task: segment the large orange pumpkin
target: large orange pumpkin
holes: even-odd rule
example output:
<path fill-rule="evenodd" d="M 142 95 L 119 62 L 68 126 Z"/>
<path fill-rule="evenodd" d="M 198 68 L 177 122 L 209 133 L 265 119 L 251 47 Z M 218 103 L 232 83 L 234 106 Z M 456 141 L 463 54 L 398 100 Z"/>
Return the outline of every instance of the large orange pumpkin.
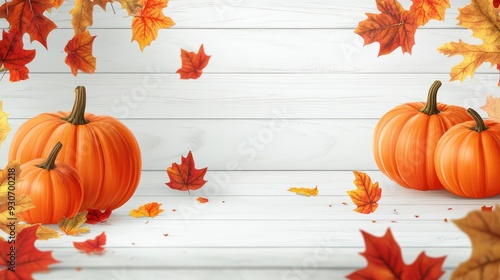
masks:
<path fill-rule="evenodd" d="M 413 102 L 400 105 L 392 109 L 381 118 L 375 128 L 373 139 L 373 150 L 375 161 L 379 168 L 385 175 L 403 187 L 420 190 L 434 190 L 443 188 L 436 174 L 434 166 L 434 156 L 436 144 L 442 135 L 453 125 L 472 119 L 462 107 L 437 103 L 437 92 L 441 85 L 441 81 L 435 81 L 429 89 L 427 102 Z"/>
<path fill-rule="evenodd" d="M 139 146 L 132 132 L 118 120 L 110 116 L 98 116 L 85 112 L 86 100 L 86 90 L 82 85 L 75 88 L 76 99 L 71 112 L 44 113 L 30 119 L 20 126 L 14 136 L 10 147 L 9 160 L 17 160 L 23 163 L 48 153 L 55 144 L 60 141 L 63 145 L 59 156 L 59 160 L 76 168 L 82 180 L 84 189 L 84 199 L 80 210 L 83 211 L 89 208 L 98 209 L 116 209 L 125 203 L 134 193 L 138 185 L 141 172 L 141 156 Z"/>
<path fill-rule="evenodd" d="M 492 120 L 483 120 L 477 112 L 472 109 L 468 109 L 469 114 L 474 118 L 474 121 L 470 121 L 459 124 L 453 127 L 444 134 L 439 141 L 436 148 L 435 161 L 436 171 L 439 179 L 447 190 L 462 197 L 479 198 L 494 196 L 500 194 L 500 123 Z"/>
<path fill-rule="evenodd" d="M 21 179 L 16 188 L 16 193 L 29 195 L 32 200 L 32 204 L 36 207 L 19 213 L 20 218 L 29 223 L 45 223 L 52 224 L 57 223 L 64 217 L 72 217 L 78 213 L 83 200 L 83 188 L 81 179 L 76 169 L 71 166 L 61 162 L 55 163 L 56 158 L 62 146 L 60 142 L 55 145 L 47 158 L 42 158 L 34 159 L 25 163 L 20 166 L 21 171 L 20 176 Z"/>

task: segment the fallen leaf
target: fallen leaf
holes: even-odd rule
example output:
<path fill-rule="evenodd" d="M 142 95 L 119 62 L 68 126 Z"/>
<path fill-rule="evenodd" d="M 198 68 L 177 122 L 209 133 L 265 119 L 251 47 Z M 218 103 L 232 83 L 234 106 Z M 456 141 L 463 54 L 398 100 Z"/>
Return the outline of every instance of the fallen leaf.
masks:
<path fill-rule="evenodd" d="M 342 205 L 347 206 L 348 204 L 346 202 L 342 202 Z"/>
<path fill-rule="evenodd" d="M 28 75 L 29 71 L 26 65 L 31 62 L 34 58 L 36 53 L 35 50 L 25 50 L 24 45 L 22 39 L 22 35 L 18 32 L 6 32 L 4 29 L 2 35 L 2 40 L 0 40 L 0 69 L 5 69 L 9 70 L 10 76 L 10 81 L 13 82 L 28 79 Z"/>
<path fill-rule="evenodd" d="M 378 182 L 373 183 L 370 177 L 365 173 L 357 171 L 353 171 L 355 178 L 354 183 L 358 189 L 352 190 L 347 192 L 351 198 L 353 202 L 357 207 L 354 211 L 359 212 L 365 214 L 373 213 L 377 209 L 378 205 L 378 201 L 381 197 L 382 190 L 378 187 Z"/>
<path fill-rule="evenodd" d="M 105 248 L 103 247 L 106 243 L 106 237 L 105 232 L 102 232 L 101 234 L 97 236 L 93 239 L 87 239 L 86 241 L 82 242 L 73 242 L 73 244 L 75 248 L 88 254 L 91 253 L 101 253 L 103 252 Z"/>
<path fill-rule="evenodd" d="M 67 45 L 65 46 L 64 50 L 67 54 L 65 59 L 65 63 L 70 67 L 73 75 L 76 76 L 79 69 L 80 70 L 86 73 L 94 73 L 96 66 L 96 58 L 92 54 L 92 48 L 93 42 L 96 36 L 91 36 L 89 31 L 87 30 L 82 33 L 75 34 L 72 39 L 68 41 Z"/>
<path fill-rule="evenodd" d="M 163 204 L 160 204 L 156 202 L 152 202 L 143 205 L 138 208 L 139 209 L 134 209 L 130 211 L 129 215 L 135 218 L 142 217 L 149 217 L 153 218 L 157 216 L 159 214 L 165 210 L 159 208 Z"/>
<path fill-rule="evenodd" d="M 500 0 L 493 0 L 493 5 L 495 8 L 499 8 L 500 4 Z"/>
<path fill-rule="evenodd" d="M 406 265 L 403 260 L 402 255 L 401 248 L 395 240 L 389 227 L 383 237 L 377 237 L 361 230 L 365 242 L 366 250 L 361 255 L 366 259 L 368 263 L 366 267 L 356 271 L 347 276 L 347 278 L 359 280 L 364 279 L 438 279 L 445 273 L 442 269 L 442 265 L 446 257 L 433 258 L 426 255 L 423 251 L 412 264 Z"/>
<path fill-rule="evenodd" d="M 209 202 L 209 199 L 208 199 L 204 197 L 199 197 L 196 199 L 200 202 L 198 203 L 205 203 Z"/>
<path fill-rule="evenodd" d="M 484 205 L 484 206 L 481 207 L 481 211 L 488 212 L 492 212 L 493 208 L 493 206 L 489 206 L 489 207 Z"/>
<path fill-rule="evenodd" d="M 444 222 L 446 222 L 447 224 L 448 220 L 447 218 L 446 218 L 444 218 Z"/>
<path fill-rule="evenodd" d="M 87 0 L 75 0 L 73 8 L 70 11 L 72 18 L 71 22 L 74 29 L 75 34 L 84 33 L 87 29 L 87 27 L 93 25 L 93 12 L 94 12 L 93 8 L 95 4 L 93 1 Z"/>
<path fill-rule="evenodd" d="M 81 212 L 71 218 L 68 218 L 64 217 L 58 224 L 59 227 L 61 231 L 68 235 L 75 236 L 79 235 L 80 234 L 89 232 L 91 230 L 88 228 L 81 228 L 81 226 L 85 223 L 86 219 L 87 212 L 85 211 L 86 212 Z"/>
<path fill-rule="evenodd" d="M 142 0 L 142 8 L 138 8 L 136 13 L 134 15 L 132 22 L 132 41 L 138 41 L 141 51 L 153 41 L 157 38 L 159 29 L 172 27 L 175 23 L 171 18 L 167 17 L 163 14 L 163 9 L 167 7 L 168 0 Z"/>
<path fill-rule="evenodd" d="M 40 224 L 34 224 L 38 225 L 37 232 L 36 230 L 36 235 L 38 240 L 48 240 L 54 238 L 60 238 L 60 234 L 57 231 L 50 228 L 42 225 Z M 16 230 L 19 231 L 23 230 L 26 228 L 33 226 L 34 225 L 29 224 L 19 224 L 16 226 Z"/>
<path fill-rule="evenodd" d="M 491 95 L 487 95 L 485 105 L 481 106 L 480 108 L 486 112 L 488 116 L 489 119 L 496 121 L 500 121 L 500 98 L 496 97 L 492 97 Z"/>
<path fill-rule="evenodd" d="M 307 188 L 299 187 L 301 188 L 295 187 L 293 187 L 289 189 L 287 191 L 294 192 L 299 195 L 308 196 L 315 196 L 319 193 L 318 192 L 317 186 L 314 188 Z"/>
<path fill-rule="evenodd" d="M 166 237 L 170 234 L 162 234 Z"/>
<path fill-rule="evenodd" d="M 447 210 L 452 210 L 452 208 L 448 208 Z"/>
<path fill-rule="evenodd" d="M 413 3 L 410 8 L 410 12 L 415 15 L 416 21 L 417 26 L 422 26 L 426 24 L 429 20 L 433 19 L 443 21 L 445 18 L 445 13 L 446 9 L 450 8 L 449 0 L 413 0 Z"/>
<path fill-rule="evenodd" d="M 139 2 L 142 2 L 142 0 L 117 0 L 121 5 L 123 9 L 127 10 L 128 15 L 133 15 L 138 12 L 139 9 L 143 7 L 143 5 Z"/>
<path fill-rule="evenodd" d="M 415 215 L 415 218 L 419 218 L 419 215 Z"/>
<path fill-rule="evenodd" d="M 0 279 L 12 280 L 33 279 L 32 274 L 39 271 L 49 271 L 48 265 L 60 262 L 52 257 L 52 251 L 40 251 L 35 246 L 35 242 L 37 239 L 36 233 L 39 226 L 35 224 L 34 226 L 28 227 L 19 232 L 15 239 L 15 243 L 10 243 L 7 241 L 0 241 L 0 252 L 2 252 L 0 259 L 0 266 L 3 270 L 0 270 Z M 9 253 L 12 252 L 11 247 L 15 246 L 15 272 L 8 270 L 10 259 Z"/>
<path fill-rule="evenodd" d="M 3 103 L 4 102 L 0 101 L 0 145 L 3 143 L 11 129 L 10 125 L 8 121 L 8 115 L 7 113 L 3 111 Z M 0 178 L 0 182 L 3 182 L 5 179 L 6 178 L 4 173 L 4 177 Z"/>
<path fill-rule="evenodd" d="M 172 166 L 167 169 L 167 173 L 171 182 L 166 183 L 170 188 L 178 190 L 185 191 L 196 190 L 202 187 L 207 181 L 204 180 L 204 176 L 208 168 L 196 169 L 194 159 L 190 150 L 187 157 L 181 157 L 181 164 L 173 163 Z"/>
<path fill-rule="evenodd" d="M 199 49 L 198 53 L 191 52 L 181 49 L 182 67 L 177 70 L 176 73 L 179 73 L 181 79 L 198 79 L 202 74 L 203 70 L 208 64 L 209 60 L 211 56 L 205 54 L 203 43 Z"/>
<path fill-rule="evenodd" d="M 102 210 L 94 209 L 88 209 L 87 212 L 86 219 L 86 223 L 91 224 L 103 223 L 103 222 L 107 221 L 112 212 L 112 210 L 108 208 L 103 212 L 100 211 Z"/>

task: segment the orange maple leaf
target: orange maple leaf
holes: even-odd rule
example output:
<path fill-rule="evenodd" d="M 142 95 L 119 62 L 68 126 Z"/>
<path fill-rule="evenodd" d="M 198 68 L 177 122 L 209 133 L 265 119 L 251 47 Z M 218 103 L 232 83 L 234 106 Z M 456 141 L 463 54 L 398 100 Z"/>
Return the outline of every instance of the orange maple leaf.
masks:
<path fill-rule="evenodd" d="M 138 208 L 139 209 L 134 209 L 130 211 L 129 215 L 135 218 L 142 217 L 149 217 L 153 218 L 157 216 L 159 214 L 165 210 L 159 208 L 163 204 L 160 204 L 156 202 L 152 202 L 143 205 Z"/>
<path fill-rule="evenodd" d="M 91 36 L 89 31 L 87 29 L 85 32 L 77 34 L 68 42 L 64 49 L 67 54 L 65 59 L 65 63 L 70 67 L 73 75 L 76 76 L 79 69 L 80 70 L 87 73 L 94 73 L 96 66 L 96 58 L 92 54 L 92 48 L 93 42 L 96 36 Z"/>
<path fill-rule="evenodd" d="M 442 266 L 446 256 L 436 258 L 428 257 L 423 251 L 411 265 L 406 265 L 403 260 L 400 247 L 394 238 L 389 227 L 383 237 L 377 237 L 361 230 L 365 242 L 366 250 L 361 255 L 365 257 L 368 262 L 367 266 L 352 273 L 347 276 L 348 279 L 356 280 L 369 279 L 377 280 L 394 279 L 439 279 L 444 273 Z"/>
<path fill-rule="evenodd" d="M 209 199 L 204 197 L 199 197 L 198 196 L 197 201 L 199 201 L 199 203 L 208 203 L 209 201 Z"/>
<path fill-rule="evenodd" d="M 93 23 L 93 8 L 95 4 L 92 0 L 75 0 L 73 8 L 70 11 L 72 18 L 71 22 L 75 32 L 75 34 L 82 33 L 86 31 L 88 26 L 91 26 Z"/>
<path fill-rule="evenodd" d="M 492 212 L 493 208 L 493 206 L 488 206 L 484 205 L 481 207 L 481 211 L 488 212 Z"/>
<path fill-rule="evenodd" d="M 104 212 L 100 212 L 102 211 L 98 209 L 88 209 L 87 212 L 86 219 L 86 223 L 93 224 L 102 223 L 106 221 L 107 221 L 112 212 L 112 210 L 108 208 Z"/>
<path fill-rule="evenodd" d="M 25 50 L 22 40 L 22 36 L 19 32 L 15 33 L 7 32 L 4 30 L 2 34 L 2 40 L 0 40 L 0 70 L 9 70 L 10 74 L 10 81 L 13 82 L 27 79 L 29 70 L 25 65 L 29 63 L 34 59 L 35 55 L 35 50 Z"/>
<path fill-rule="evenodd" d="M 166 183 L 170 188 L 179 190 L 184 191 L 196 190 L 202 187 L 207 181 L 204 180 L 204 176 L 208 168 L 196 169 L 194 159 L 190 150 L 186 158 L 181 155 L 181 164 L 173 163 L 172 166 L 167 169 L 167 173 L 170 179 L 170 182 Z"/>
<path fill-rule="evenodd" d="M 51 251 L 40 251 L 33 245 L 37 239 L 36 233 L 39 225 L 33 225 L 35 226 L 28 227 L 19 232 L 15 240 L 15 243 L 9 243 L 8 241 L 0 240 L 0 252 L 2 252 L 0 259 L 0 279 L 25 280 L 29 280 L 33 279 L 32 274 L 37 271 L 47 271 L 49 265 L 60 262 L 53 258 Z M 10 260 L 11 262 L 12 247 L 15 247 L 15 272 L 8 269 L 11 265 Z"/>
<path fill-rule="evenodd" d="M 202 44 L 199 49 L 198 53 L 191 52 L 181 49 L 182 67 L 177 70 L 176 73 L 180 73 L 181 79 L 198 79 L 201 75 L 203 70 L 207 65 L 211 56 L 205 54 L 203 44 Z"/>
<path fill-rule="evenodd" d="M 366 13 L 367 17 L 365 21 L 360 22 L 354 32 L 359 35 L 364 39 L 364 45 L 370 44 L 376 42 L 380 42 L 380 50 L 378 56 L 388 54 L 401 46 L 403 53 L 407 52 L 411 54 L 412 47 L 415 43 L 414 35 L 418 26 L 415 18 L 415 14 L 406 10 L 395 0 L 376 0 L 377 7 L 381 14 Z"/>
<path fill-rule="evenodd" d="M 378 201 L 381 197 L 382 188 L 380 189 L 377 182 L 373 184 L 371 178 L 365 173 L 357 171 L 353 171 L 355 178 L 354 183 L 358 189 L 352 190 L 347 192 L 353 202 L 358 207 L 353 211 L 359 212 L 365 214 L 373 213 L 377 209 L 378 205 Z"/>
<path fill-rule="evenodd" d="M 87 239 L 86 241 L 82 242 L 73 242 L 73 244 L 75 248 L 88 254 L 91 253 L 101 253 L 106 249 L 102 246 L 106 245 L 107 238 L 106 237 L 105 232 L 102 232 L 101 234 L 97 236 L 93 239 Z"/>
<path fill-rule="evenodd" d="M 486 100 L 485 105 L 481 106 L 480 108 L 485 111 L 488 115 L 489 119 L 497 121 L 500 121 L 500 98 L 489 95 L 489 96 L 486 97 Z"/>
<path fill-rule="evenodd" d="M 142 8 L 138 8 L 132 21 L 132 41 L 138 41 L 141 51 L 153 41 L 157 38 L 159 29 L 165 28 L 169 28 L 175 24 L 173 20 L 163 14 L 163 9 L 167 7 L 168 0 L 141 0 Z"/>
<path fill-rule="evenodd" d="M 410 8 L 410 12 L 414 13 L 416 20 L 417 26 L 421 26 L 426 24 L 429 20 L 434 19 L 443 21 L 445 17 L 445 13 L 446 9 L 450 8 L 449 0 L 413 0 L 413 4 Z"/>

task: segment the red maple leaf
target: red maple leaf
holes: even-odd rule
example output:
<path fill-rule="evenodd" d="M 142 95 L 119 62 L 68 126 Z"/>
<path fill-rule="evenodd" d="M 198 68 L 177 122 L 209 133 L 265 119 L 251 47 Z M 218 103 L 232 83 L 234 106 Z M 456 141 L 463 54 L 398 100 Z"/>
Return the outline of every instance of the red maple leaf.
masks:
<path fill-rule="evenodd" d="M 405 10 L 397 0 L 376 0 L 378 9 L 382 14 L 378 14 L 366 13 L 367 17 L 365 21 L 360 22 L 354 32 L 364 38 L 364 45 L 370 44 L 376 42 L 380 42 L 380 50 L 378 56 L 388 54 L 401 46 L 403 53 L 407 52 L 411 54 L 412 47 L 415 43 L 414 35 L 418 26 L 415 18 L 415 14 Z"/>
<path fill-rule="evenodd" d="M 500 0 L 493 0 L 493 5 L 496 9 L 497 8 L 500 6 Z"/>
<path fill-rule="evenodd" d="M 189 52 L 181 48 L 182 67 L 177 70 L 176 73 L 180 73 L 181 79 L 198 79 L 201 75 L 203 70 L 207 65 L 211 56 L 205 54 L 203 45 L 202 43 L 197 54 L 193 52 Z"/>
<path fill-rule="evenodd" d="M 106 237 L 105 232 L 102 232 L 101 234 L 97 236 L 93 239 L 89 239 L 83 242 L 73 242 L 73 244 L 75 248 L 88 254 L 91 253 L 101 253 L 106 248 L 102 247 L 106 244 Z"/>
<path fill-rule="evenodd" d="M 27 79 L 29 70 L 25 65 L 32 61 L 35 56 L 35 50 L 25 50 L 22 40 L 22 35 L 18 32 L 15 33 L 7 32 L 4 30 L 2 34 L 2 40 L 0 40 L 0 69 L 8 69 L 10 73 L 10 81 L 13 82 Z"/>
<path fill-rule="evenodd" d="M 60 261 L 53 259 L 51 251 L 40 251 L 33 245 L 37 239 L 36 232 L 39 226 L 39 224 L 25 228 L 19 232 L 15 240 L 15 243 L 9 243 L 8 241 L 0 240 L 0 250 L 1 254 L 0 259 L 0 279 L 13 280 L 29 280 L 33 279 L 31 274 L 37 271 L 44 271 L 49 270 L 47 266 Z M 14 260 L 15 264 L 14 271 L 8 269 L 11 265 L 10 261 L 12 259 L 10 255 L 13 251 L 15 254 Z M 15 246 L 15 250 L 10 250 Z"/>
<path fill-rule="evenodd" d="M 73 38 L 68 42 L 64 49 L 68 56 L 65 59 L 65 63 L 70 66 L 73 75 L 76 76 L 79 69 L 80 70 L 86 73 L 94 73 L 96 66 L 96 58 L 92 54 L 92 48 L 93 42 L 96 36 L 91 36 L 89 31 L 87 30 L 82 33 L 75 34 Z"/>
<path fill-rule="evenodd" d="M 359 280 L 364 279 L 382 280 L 383 279 L 420 279 L 425 280 L 438 279 L 445 273 L 442 270 L 442 265 L 446 257 L 440 257 L 436 258 L 428 257 L 423 251 L 411 265 L 406 265 L 403 260 L 400 247 L 394 238 L 389 227 L 383 237 L 376 237 L 368 233 L 361 231 L 365 241 L 366 251 L 360 254 L 365 257 L 368 262 L 367 266 L 354 272 L 347 276 L 347 278 Z"/>
<path fill-rule="evenodd" d="M 106 221 L 108 219 L 112 212 L 112 210 L 108 208 L 103 212 L 100 211 L 102 210 L 94 209 L 88 209 L 87 212 L 86 219 L 86 223 L 93 224 L 101 223 Z"/>
<path fill-rule="evenodd" d="M 181 164 L 173 163 L 172 166 L 167 169 L 167 173 L 170 179 L 170 182 L 166 183 L 170 188 L 179 190 L 184 191 L 196 190 L 202 187 L 207 181 L 204 180 L 204 176 L 208 168 L 199 169 L 195 169 L 195 163 L 191 151 L 189 151 L 187 157 L 181 157 Z"/>

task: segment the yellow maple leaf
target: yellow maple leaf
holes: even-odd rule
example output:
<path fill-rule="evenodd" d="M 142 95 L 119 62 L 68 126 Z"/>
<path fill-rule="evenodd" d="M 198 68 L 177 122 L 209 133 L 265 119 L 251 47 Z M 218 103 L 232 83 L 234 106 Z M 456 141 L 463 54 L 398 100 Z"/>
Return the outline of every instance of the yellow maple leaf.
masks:
<path fill-rule="evenodd" d="M 86 31 L 87 27 L 93 25 L 93 9 L 94 5 L 93 1 L 89 0 L 75 0 L 74 6 L 70 11 L 72 18 L 71 22 L 73 27 L 76 34 L 82 33 Z"/>
<path fill-rule="evenodd" d="M 121 5 L 123 9 L 126 9 L 129 15 L 133 15 L 133 14 L 137 13 L 138 9 L 139 9 L 143 6 L 139 3 L 142 1 L 138 0 L 117 0 Z"/>
<path fill-rule="evenodd" d="M 134 209 L 130 211 L 129 215 L 136 218 L 141 217 L 149 217 L 153 218 L 157 216 L 159 214 L 165 210 L 159 208 L 163 204 L 160 204 L 156 202 L 152 202 L 143 205 L 138 208 L 139 209 Z"/>
<path fill-rule="evenodd" d="M 357 207 L 353 211 L 359 212 L 365 214 L 373 213 L 378 207 L 378 201 L 381 197 L 382 190 L 378 187 L 378 182 L 373 183 L 370 177 L 365 173 L 357 171 L 353 171 L 355 178 L 354 183 L 358 189 L 352 190 L 347 192 L 353 202 Z"/>
<path fill-rule="evenodd" d="M 486 96 L 486 102 L 484 106 L 480 107 L 482 109 L 488 114 L 489 119 L 495 120 L 496 121 L 500 121 L 500 98 L 496 98 L 491 96 Z"/>
<path fill-rule="evenodd" d="M 168 0 L 142 0 L 142 7 L 137 10 L 132 21 L 132 41 L 138 41 L 141 51 L 153 41 L 157 38 L 159 29 L 172 27 L 175 23 L 171 18 L 167 17 L 163 14 L 163 9 L 167 7 Z"/>
<path fill-rule="evenodd" d="M 472 247 L 472 254 L 468 260 L 460 264 L 452 274 L 451 279 L 498 279 L 500 268 L 500 244 L 499 240 L 500 232 L 500 209 L 498 204 L 492 212 L 477 210 L 469 212 L 465 217 L 461 219 L 453 220 L 455 225 L 469 236 Z"/>
<path fill-rule="evenodd" d="M 0 145 L 5 140 L 8 134 L 11 130 L 11 128 L 8 122 L 8 114 L 4 112 L 2 108 L 3 104 L 1 100 L 0 102 Z"/>
<path fill-rule="evenodd" d="M 311 188 L 295 187 L 288 189 L 288 191 L 293 192 L 294 192 L 299 195 L 310 196 L 315 196 L 318 194 L 318 190 L 317 185 L 315 188 Z"/>
<path fill-rule="evenodd" d="M 41 225 L 42 224 L 37 224 L 38 226 L 36 233 L 38 240 L 47 240 L 53 238 L 60 238 L 60 234 L 57 231 L 45 226 Z M 33 226 L 33 224 L 18 224 L 15 231 L 19 232 L 25 228 Z"/>
<path fill-rule="evenodd" d="M 71 218 L 68 218 L 64 217 L 58 224 L 59 227 L 61 231 L 68 235 L 70 235 L 75 236 L 80 234 L 89 232 L 91 230 L 88 228 L 82 228 L 81 226 L 85 223 L 86 219 L 87 211 L 83 212 L 81 212 Z"/>
<path fill-rule="evenodd" d="M 462 41 L 447 43 L 438 48 L 438 51 L 448 56 L 460 55 L 463 56 L 463 61 L 452 67 L 450 75 L 451 81 L 456 80 L 463 81 L 468 75 L 472 78 L 477 68 L 484 63 L 489 62 L 492 67 L 500 63 L 500 22 L 498 12 L 492 5 L 490 0 L 471 0 L 471 4 L 459 9 L 459 15 L 457 18 L 459 21 L 458 25 L 469 29 L 473 32 L 473 36 L 482 40 L 484 44 L 478 45 L 474 45 L 468 44 Z"/>

